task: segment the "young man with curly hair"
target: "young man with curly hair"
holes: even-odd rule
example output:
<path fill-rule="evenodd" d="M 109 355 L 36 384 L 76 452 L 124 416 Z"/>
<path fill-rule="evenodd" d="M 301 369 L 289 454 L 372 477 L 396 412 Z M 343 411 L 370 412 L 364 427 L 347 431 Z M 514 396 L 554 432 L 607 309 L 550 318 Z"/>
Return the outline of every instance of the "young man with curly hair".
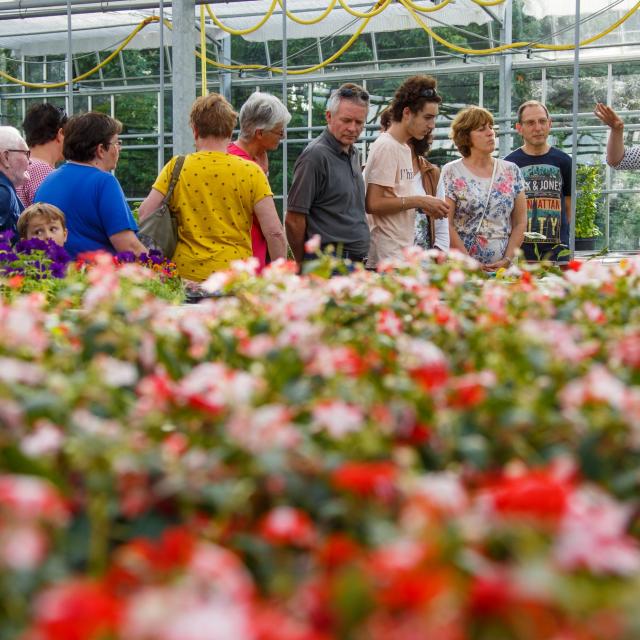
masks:
<path fill-rule="evenodd" d="M 417 195 L 414 186 L 414 168 L 411 149 L 407 143 L 410 139 L 421 140 L 432 135 L 441 100 L 436 89 L 436 80 L 430 76 L 418 75 L 409 78 L 397 89 L 389 109 L 391 120 L 389 128 L 378 137 L 371 147 L 364 175 L 366 186 L 366 210 L 370 217 L 371 241 L 367 266 L 375 269 L 382 261 L 402 259 L 402 250 L 413 244 L 416 209 L 420 209 L 435 219 L 447 217 L 447 207 L 444 201 L 429 195 Z"/>

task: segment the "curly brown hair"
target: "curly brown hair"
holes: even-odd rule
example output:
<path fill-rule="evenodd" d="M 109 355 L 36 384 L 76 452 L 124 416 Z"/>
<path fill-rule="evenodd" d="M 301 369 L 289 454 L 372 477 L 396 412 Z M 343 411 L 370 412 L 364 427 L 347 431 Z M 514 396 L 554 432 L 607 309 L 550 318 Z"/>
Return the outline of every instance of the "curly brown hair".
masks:
<path fill-rule="evenodd" d="M 463 157 L 468 157 L 471 152 L 471 132 L 487 125 L 493 126 L 494 122 L 492 114 L 486 109 L 476 106 L 472 106 L 464 109 L 459 112 L 451 123 L 451 129 L 449 135 Z"/>
<path fill-rule="evenodd" d="M 430 76 L 422 75 L 418 75 L 407 78 L 396 91 L 392 102 L 388 108 L 390 110 L 391 118 L 394 122 L 401 122 L 403 115 L 404 108 L 409 108 L 412 113 L 416 113 L 420 111 L 427 102 L 434 102 L 440 104 L 442 99 L 437 92 L 437 83 L 436 79 Z"/>

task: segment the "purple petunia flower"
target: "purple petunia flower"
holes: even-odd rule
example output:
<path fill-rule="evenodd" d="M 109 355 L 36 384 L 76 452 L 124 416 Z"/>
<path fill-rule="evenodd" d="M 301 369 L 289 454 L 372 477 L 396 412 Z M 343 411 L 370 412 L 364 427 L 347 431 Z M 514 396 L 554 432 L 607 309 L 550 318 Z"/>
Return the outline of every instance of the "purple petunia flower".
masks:
<path fill-rule="evenodd" d="M 132 263 L 136 262 L 136 257 L 134 253 L 129 251 L 119 252 L 115 256 L 118 261 L 122 263 Z"/>

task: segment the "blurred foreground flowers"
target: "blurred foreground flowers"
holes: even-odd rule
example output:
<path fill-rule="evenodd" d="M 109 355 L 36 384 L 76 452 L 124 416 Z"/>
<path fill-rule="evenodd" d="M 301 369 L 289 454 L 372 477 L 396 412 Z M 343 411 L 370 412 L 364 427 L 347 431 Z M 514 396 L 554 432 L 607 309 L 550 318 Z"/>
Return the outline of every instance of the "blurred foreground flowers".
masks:
<path fill-rule="evenodd" d="M 629 640 L 639 638 L 640 556 L 638 508 L 640 429 L 640 259 L 615 265 L 573 264 L 563 276 L 524 266 L 488 280 L 473 261 L 409 251 L 404 265 L 383 265 L 380 275 L 357 270 L 348 276 L 325 262 L 301 278 L 290 263 L 274 263 L 257 279 L 249 263 L 213 277 L 208 285 L 218 296 L 191 307 L 176 306 L 152 293 L 148 267 L 98 254 L 47 291 L 21 292 L 2 279 L 0 356 L 0 638 L 30 640 L 409 640 L 428 638 L 443 640 Z"/>

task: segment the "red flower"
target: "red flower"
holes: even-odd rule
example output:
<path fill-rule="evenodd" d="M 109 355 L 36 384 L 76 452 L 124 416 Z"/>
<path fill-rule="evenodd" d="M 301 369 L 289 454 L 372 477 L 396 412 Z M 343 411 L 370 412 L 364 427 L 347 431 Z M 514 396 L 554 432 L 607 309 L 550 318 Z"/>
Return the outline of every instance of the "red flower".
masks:
<path fill-rule="evenodd" d="M 501 514 L 512 516 L 532 517 L 544 520 L 557 521 L 565 514 L 573 487 L 567 479 L 556 477 L 546 469 L 529 471 L 510 476 L 504 476 L 493 486 L 488 489 L 487 494 L 494 509 Z"/>
<path fill-rule="evenodd" d="M 337 533 L 327 538 L 324 543 L 317 551 L 317 557 L 320 564 L 324 567 L 330 570 L 336 569 L 352 561 L 357 555 L 360 549 L 359 545 L 346 535 Z"/>
<path fill-rule="evenodd" d="M 496 574 L 489 576 L 476 576 L 472 584 L 469 595 L 469 606 L 472 616 L 495 616 L 508 611 L 513 599 L 513 587 L 507 577 L 502 573 Z"/>
<path fill-rule="evenodd" d="M 315 528 L 311 519 L 304 511 L 290 507 L 282 506 L 272 509 L 262 520 L 259 527 L 260 534 L 269 542 L 274 545 L 310 546 L 315 542 L 316 536 Z"/>
<path fill-rule="evenodd" d="M 40 595 L 35 604 L 35 623 L 34 636 L 42 640 L 100 640 L 107 637 L 115 636 L 121 615 L 121 604 L 99 584 L 85 580 L 78 580 L 54 586 Z"/>
<path fill-rule="evenodd" d="M 447 588 L 448 582 L 445 575 L 442 571 L 430 569 L 396 571 L 393 575 L 380 576 L 382 585 L 378 593 L 378 599 L 381 605 L 392 610 L 401 611 L 420 609 L 428 605 L 437 596 Z"/>
<path fill-rule="evenodd" d="M 377 462 L 347 462 L 333 471 L 331 478 L 333 486 L 338 489 L 351 492 L 364 497 L 373 496 L 384 499 L 392 497 L 395 492 L 394 484 L 396 479 L 397 470 L 393 463 L 385 461 Z"/>
<path fill-rule="evenodd" d="M 422 364 L 421 366 L 411 369 L 409 373 L 412 379 L 426 391 L 431 391 L 444 385 L 447 381 L 449 376 L 449 372 L 447 364 L 444 359 L 435 359 L 431 362 Z"/>
<path fill-rule="evenodd" d="M 575 260 L 570 260 L 567 264 L 567 269 L 569 270 L 576 271 L 576 272 L 580 270 L 582 266 L 582 262 Z"/>

